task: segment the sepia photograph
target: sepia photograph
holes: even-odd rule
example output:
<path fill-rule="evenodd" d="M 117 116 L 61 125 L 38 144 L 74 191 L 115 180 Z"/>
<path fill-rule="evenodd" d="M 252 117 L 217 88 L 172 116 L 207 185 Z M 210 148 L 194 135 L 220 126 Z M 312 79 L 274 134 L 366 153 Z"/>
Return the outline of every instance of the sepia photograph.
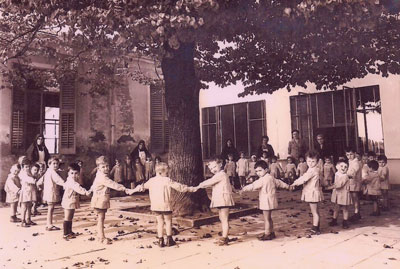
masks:
<path fill-rule="evenodd" d="M 189 269 L 326 268 L 400 268 L 400 178 L 400 103 L 400 0 L 0 0 L 0 269 L 154 268 Z"/>

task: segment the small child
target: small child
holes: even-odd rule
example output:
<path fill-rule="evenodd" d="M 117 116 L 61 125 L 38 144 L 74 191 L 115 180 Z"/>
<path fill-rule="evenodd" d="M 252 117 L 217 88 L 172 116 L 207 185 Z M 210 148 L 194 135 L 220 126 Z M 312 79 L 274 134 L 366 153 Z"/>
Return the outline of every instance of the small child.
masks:
<path fill-rule="evenodd" d="M 79 185 L 84 186 L 85 186 L 85 179 L 83 171 L 83 161 L 81 160 L 77 160 L 76 163 L 79 166 L 80 170 L 79 175 L 79 179 L 78 181 Z"/>
<path fill-rule="evenodd" d="M 26 158 L 22 163 L 22 169 L 20 174 L 21 185 L 21 189 L 19 199 L 21 206 L 21 210 L 22 220 L 21 227 L 29 227 L 32 225 L 37 225 L 31 219 L 31 213 L 32 201 L 36 201 L 36 195 L 35 191 L 33 187 L 36 183 L 36 179 L 31 175 L 31 162 Z M 33 166 L 38 171 L 40 166 Z"/>
<path fill-rule="evenodd" d="M 158 164 L 162 162 L 161 158 L 160 156 L 156 156 L 154 159 L 154 167 Z M 155 170 L 154 168 L 152 172 L 152 174 L 153 172 L 152 177 L 156 175 Z"/>
<path fill-rule="evenodd" d="M 43 185 L 43 201 L 48 203 L 48 207 L 46 223 L 46 231 L 53 231 L 60 230 L 60 228 L 53 225 L 53 218 L 54 210 L 56 203 L 59 203 L 61 199 L 60 195 L 60 191 L 58 186 L 63 186 L 64 182 L 63 178 L 57 173 L 59 166 L 59 160 L 55 157 L 51 157 L 48 161 L 48 168 L 44 175 L 40 178 L 36 185 L 40 186 Z"/>
<path fill-rule="evenodd" d="M 254 182 L 257 178 L 257 175 L 255 171 L 255 167 L 254 167 L 257 161 L 257 159 L 256 155 L 253 154 L 249 162 L 249 173 L 246 180 L 246 183 L 250 183 Z"/>
<path fill-rule="evenodd" d="M 325 186 L 331 186 L 333 182 L 333 180 L 335 176 L 336 170 L 334 166 L 330 157 L 325 157 L 325 162 L 323 168 L 323 181 L 322 185 Z"/>
<path fill-rule="evenodd" d="M 313 216 L 313 225 L 310 231 L 314 234 L 320 234 L 320 218 L 318 206 L 318 203 L 323 200 L 323 195 L 320 183 L 320 172 L 318 166 L 319 157 L 318 159 L 318 153 L 313 151 L 309 151 L 306 155 L 306 161 L 309 168 L 305 174 L 293 182 L 294 183 L 290 186 L 292 191 L 297 186 L 304 184 L 301 197 L 301 200 L 309 203 L 311 212 Z"/>
<path fill-rule="evenodd" d="M 124 186 L 128 188 L 134 186 L 135 184 L 135 179 L 134 166 L 132 162 L 131 158 L 129 154 L 125 155 L 124 161 L 122 165 L 123 167 L 123 176 L 125 184 Z"/>
<path fill-rule="evenodd" d="M 257 239 L 261 240 L 261 241 L 274 239 L 276 237 L 273 229 L 272 212 L 273 210 L 278 208 L 278 201 L 276 193 L 277 188 L 289 189 L 289 185 L 280 180 L 275 178 L 268 174 L 268 164 L 264 161 L 260 160 L 255 165 L 255 171 L 260 178 L 253 183 L 244 187 L 240 193 L 247 191 L 253 191 L 259 189 L 259 209 L 263 211 L 264 218 L 265 224 L 265 233 Z"/>
<path fill-rule="evenodd" d="M 138 157 L 133 161 L 135 161 L 134 168 L 135 174 L 135 178 L 136 184 L 135 182 L 131 183 L 131 188 L 134 188 L 135 186 L 143 183 L 145 179 L 144 174 L 144 168 L 139 157 Z"/>
<path fill-rule="evenodd" d="M 116 190 L 120 191 L 124 191 L 128 194 L 132 194 L 131 190 L 122 185 L 115 182 L 109 178 L 109 166 L 108 161 L 105 156 L 101 156 L 96 159 L 97 171 L 96 176 L 92 185 L 89 191 L 94 192 L 91 201 L 91 207 L 94 208 L 97 214 L 97 236 L 99 241 L 102 243 L 112 244 L 112 240 L 105 237 L 104 228 L 105 215 L 109 207 L 110 209 L 110 188 Z"/>
<path fill-rule="evenodd" d="M 148 181 L 152 176 L 153 178 L 153 173 L 154 167 L 153 162 L 150 156 L 146 158 L 145 167 L 144 166 L 145 170 L 145 181 Z"/>
<path fill-rule="evenodd" d="M 218 208 L 219 212 L 219 218 L 221 222 L 222 230 L 222 238 L 218 241 L 219 246 L 228 245 L 229 239 L 228 240 L 229 225 L 229 215 L 230 207 L 234 207 L 234 201 L 232 195 L 232 187 L 228 176 L 222 168 L 223 162 L 222 158 L 216 158 L 208 164 L 208 167 L 214 176 L 200 183 L 197 188 L 203 188 L 212 187 L 212 196 L 211 201 L 210 208 Z"/>
<path fill-rule="evenodd" d="M 271 156 L 270 172 L 269 174 L 273 177 L 277 179 L 280 179 L 282 174 L 283 176 L 284 174 L 284 172 L 281 166 L 277 161 L 277 156 L 273 156 L 272 158 Z"/>
<path fill-rule="evenodd" d="M 240 185 L 242 189 L 246 184 L 246 178 L 249 172 L 249 161 L 245 158 L 245 154 L 242 150 L 240 153 L 240 157 L 237 163 L 236 171 L 239 177 Z"/>
<path fill-rule="evenodd" d="M 289 184 L 293 183 L 296 173 L 296 165 L 295 165 L 293 157 L 289 156 L 288 158 L 287 156 L 287 163 L 284 169 L 284 176 L 287 181 Z"/>
<path fill-rule="evenodd" d="M 64 194 L 62 200 L 61 205 L 64 209 L 63 235 L 63 238 L 67 240 L 75 237 L 75 233 L 72 230 L 72 222 L 74 215 L 76 209 L 80 208 L 79 194 L 89 196 L 90 192 L 83 188 L 79 183 L 80 166 L 75 163 L 71 163 L 68 168 L 68 176 L 66 181 L 64 184 Z"/>
<path fill-rule="evenodd" d="M 384 211 L 388 211 L 389 209 L 389 192 L 388 192 L 390 188 L 389 179 L 389 170 L 387 164 L 387 158 L 385 155 L 381 155 L 376 159 L 378 159 L 379 167 L 378 172 L 381 180 L 380 185 L 382 194 L 383 206 L 382 210 Z"/>
<path fill-rule="evenodd" d="M 335 175 L 334 185 L 328 187 L 328 189 L 333 189 L 332 193 L 331 200 L 335 205 L 334 209 L 333 218 L 329 225 L 332 226 L 337 226 L 337 220 L 340 209 L 342 209 L 343 213 L 343 226 L 344 230 L 349 228 L 348 217 L 348 207 L 352 202 L 350 191 L 350 180 L 347 174 L 348 167 L 347 163 L 343 161 L 339 161 L 337 164 L 337 171 Z"/>
<path fill-rule="evenodd" d="M 236 169 L 236 163 L 233 158 L 234 158 L 233 154 L 228 154 L 228 159 L 225 165 L 224 170 L 227 175 L 228 175 L 230 182 L 233 188 L 234 187 L 235 187 Z"/>
<path fill-rule="evenodd" d="M 19 199 L 19 195 L 21 188 L 21 184 L 18 175 L 21 169 L 19 164 L 15 164 L 10 168 L 10 172 L 6 180 L 5 184 L 5 188 L 4 188 L 7 195 L 6 198 L 6 203 L 9 203 L 10 205 L 11 212 L 10 221 L 14 223 L 19 222 L 22 220 L 16 217 L 18 203 Z"/>
<path fill-rule="evenodd" d="M 168 247 L 172 246 L 176 244 L 172 237 L 172 216 L 171 193 L 171 189 L 181 192 L 193 192 L 197 190 L 196 188 L 187 186 L 179 183 L 172 180 L 168 177 L 168 172 L 169 168 L 167 164 L 160 162 L 155 166 L 156 175 L 157 176 L 153 177 L 141 186 L 141 192 L 148 188 L 151 205 L 151 211 L 156 214 L 157 222 L 157 233 L 158 245 L 161 247 L 167 246 Z M 164 224 L 165 222 L 165 227 L 167 238 L 165 244 L 163 234 Z"/>
<path fill-rule="evenodd" d="M 305 160 L 303 156 L 300 156 L 299 159 L 299 163 L 297 167 L 296 173 L 297 177 L 299 177 L 303 176 L 306 172 L 308 168 L 307 163 L 306 164 Z"/>
<path fill-rule="evenodd" d="M 270 162 L 269 158 L 266 156 L 268 155 L 267 152 L 263 151 L 261 156 L 260 159 L 261 160 L 265 161 L 268 165 Z"/>
<path fill-rule="evenodd" d="M 362 179 L 362 183 L 366 185 L 364 192 L 367 196 L 369 200 L 373 201 L 373 212 L 369 215 L 374 216 L 380 216 L 380 210 L 378 204 L 378 199 L 381 194 L 380 183 L 381 180 L 378 172 L 379 166 L 378 162 L 374 160 L 371 160 L 367 163 L 368 167 L 368 174 L 363 177 Z"/>
<path fill-rule="evenodd" d="M 32 201 L 31 214 L 32 216 L 41 215 L 41 213 L 37 210 L 38 206 L 38 200 L 39 202 L 38 193 L 38 188 L 36 184 L 35 184 L 31 186 L 32 190 L 32 194 L 35 199 L 33 200 Z M 40 176 L 40 164 L 42 163 L 36 163 L 31 167 L 31 171 L 30 172 L 32 177 L 35 178 L 36 182 L 39 180 Z"/>
<path fill-rule="evenodd" d="M 351 148 L 346 148 L 346 156 L 348 160 L 349 164 L 347 174 L 349 176 L 350 182 L 349 184 L 350 188 L 350 192 L 352 197 L 352 201 L 354 205 L 354 215 L 350 217 L 350 221 L 357 221 L 361 219 L 360 210 L 360 197 L 359 199 L 362 184 L 361 183 L 361 168 L 359 165 L 359 161 L 355 157 L 355 151 Z"/>
<path fill-rule="evenodd" d="M 116 182 L 120 184 L 124 185 L 123 170 L 123 168 L 121 164 L 119 159 L 117 159 L 116 158 L 115 163 L 114 167 L 111 170 L 110 175 L 113 179 Z"/>

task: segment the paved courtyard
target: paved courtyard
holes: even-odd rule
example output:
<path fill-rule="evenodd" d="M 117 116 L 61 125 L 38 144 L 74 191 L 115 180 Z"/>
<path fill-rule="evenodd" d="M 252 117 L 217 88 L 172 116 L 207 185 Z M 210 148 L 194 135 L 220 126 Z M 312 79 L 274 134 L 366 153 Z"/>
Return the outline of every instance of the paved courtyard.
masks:
<path fill-rule="evenodd" d="M 330 194 L 325 194 L 326 201 L 321 204 L 321 235 L 310 236 L 307 231 L 311 224 L 308 205 L 299 201 L 300 192 L 279 191 L 280 209 L 272 213 L 277 237 L 274 241 L 257 241 L 256 236 L 264 231 L 261 213 L 230 220 L 231 229 L 230 234 L 232 241 L 229 246 L 220 247 L 214 244 L 220 230 L 219 223 L 192 228 L 175 225 L 177 246 L 162 249 L 153 244 L 155 240 L 155 222 L 148 219 L 134 219 L 115 210 L 110 210 L 106 217 L 106 235 L 114 240 L 112 245 L 103 245 L 94 240 L 96 220 L 95 215 L 88 206 L 88 202 L 84 202 L 81 209 L 77 211 L 73 226 L 74 232 L 83 233 L 74 239 L 68 241 L 62 240 L 62 231 L 45 232 L 45 208 L 39 210 L 44 214 L 32 218 L 39 225 L 27 228 L 9 222 L 9 207 L 0 208 L 0 268 L 159 268 L 229 268 L 233 269 L 258 268 L 400 268 L 400 207 L 395 206 L 390 212 L 383 212 L 380 218 L 368 216 L 372 209 L 371 203 L 364 200 L 362 210 L 362 220 L 345 231 L 339 226 L 333 228 L 329 226 L 332 205 L 329 201 Z M 148 204 L 148 195 L 141 194 L 122 199 L 113 198 L 111 208 Z M 257 204 L 257 193 L 250 193 L 241 198 L 235 194 L 236 200 L 253 205 Z M 55 214 L 56 226 L 62 227 L 63 210 L 58 206 Z M 392 204 L 397 205 L 400 200 L 400 190 L 392 191 Z"/>

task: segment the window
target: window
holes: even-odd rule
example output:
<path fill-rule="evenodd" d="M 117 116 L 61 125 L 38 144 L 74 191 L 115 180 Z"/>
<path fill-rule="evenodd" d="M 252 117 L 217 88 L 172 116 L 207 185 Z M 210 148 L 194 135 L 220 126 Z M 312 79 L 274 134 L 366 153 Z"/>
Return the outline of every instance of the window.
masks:
<path fill-rule="evenodd" d="M 265 134 L 265 128 L 266 124 L 265 119 L 265 101 L 257 101 L 255 102 L 239 103 L 214 107 L 202 108 L 202 135 L 203 157 L 206 159 L 221 153 L 227 139 L 232 139 L 237 150 L 240 151 L 244 151 L 248 155 L 256 152 L 261 136 Z"/>
<path fill-rule="evenodd" d="M 165 103 L 165 98 L 161 88 L 156 86 L 151 85 L 150 88 L 150 92 L 151 126 L 150 125 L 151 133 L 151 151 L 155 153 L 163 153 L 168 152 L 169 140 L 169 133 L 167 113 Z"/>
<path fill-rule="evenodd" d="M 75 89 L 74 78 L 65 79 L 59 82 L 53 82 L 53 86 L 40 85 L 35 80 L 35 76 L 32 75 L 23 86 L 14 87 L 13 92 L 12 124 L 11 129 L 11 142 L 12 152 L 16 154 L 24 154 L 36 135 L 40 133 L 44 134 L 46 146 L 51 154 L 75 154 Z M 43 73 L 51 79 L 55 80 L 51 71 L 45 70 L 35 70 L 36 73 Z"/>
<path fill-rule="evenodd" d="M 336 157 L 343 154 L 345 147 L 349 146 L 353 147 L 360 153 L 371 151 L 378 153 L 384 153 L 381 113 L 381 105 L 379 91 L 379 85 L 357 88 L 345 88 L 341 90 L 312 94 L 304 94 L 290 97 L 290 108 L 292 129 L 298 129 L 302 137 L 309 142 L 309 147 L 313 148 L 316 134 L 322 133 L 333 145 Z"/>

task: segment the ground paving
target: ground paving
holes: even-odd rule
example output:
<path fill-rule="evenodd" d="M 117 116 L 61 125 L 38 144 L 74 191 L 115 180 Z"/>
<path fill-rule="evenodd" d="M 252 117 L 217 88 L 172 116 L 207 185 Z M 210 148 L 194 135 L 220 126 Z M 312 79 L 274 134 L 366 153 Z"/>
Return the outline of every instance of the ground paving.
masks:
<path fill-rule="evenodd" d="M 233 269 L 254 268 L 331 268 L 400 268 L 400 207 L 395 207 L 389 212 L 384 212 L 379 218 L 368 216 L 372 209 L 371 203 L 364 200 L 362 210 L 363 219 L 358 223 L 353 225 L 347 231 L 339 227 L 329 227 L 332 205 L 329 201 L 330 194 L 325 193 L 326 201 L 321 204 L 321 224 L 322 234 L 310 236 L 307 230 L 312 225 L 308 205 L 299 201 L 300 192 L 279 191 L 280 209 L 273 213 L 273 217 L 277 238 L 271 241 L 259 242 L 256 238 L 263 230 L 262 213 L 230 220 L 230 237 L 234 239 L 228 246 L 220 247 L 214 243 L 219 237 L 220 225 L 216 223 L 202 226 L 198 229 L 176 226 L 178 245 L 170 248 L 160 248 L 153 244 L 155 240 L 155 222 L 147 219 L 130 219 L 115 210 L 110 210 L 106 217 L 106 236 L 117 239 L 110 245 L 101 244 L 95 241 L 96 216 L 89 207 L 88 202 L 82 202 L 82 208 L 76 212 L 73 230 L 83 234 L 74 239 L 68 241 L 62 240 L 62 231 L 45 232 L 45 217 L 46 209 L 40 209 L 43 214 L 32 219 L 39 224 L 26 229 L 9 221 L 9 208 L 0 208 L 0 268 L 169 268 L 229 268 Z M 122 207 L 148 204 L 148 195 L 140 194 L 124 199 L 112 198 L 111 207 L 115 209 Z M 257 205 L 257 193 L 246 193 L 242 198 L 235 194 L 235 200 L 252 205 Z M 55 225 L 62 227 L 63 210 L 58 206 L 55 212 Z M 400 191 L 396 190 L 392 192 L 392 203 L 396 204 L 400 199 Z"/>

